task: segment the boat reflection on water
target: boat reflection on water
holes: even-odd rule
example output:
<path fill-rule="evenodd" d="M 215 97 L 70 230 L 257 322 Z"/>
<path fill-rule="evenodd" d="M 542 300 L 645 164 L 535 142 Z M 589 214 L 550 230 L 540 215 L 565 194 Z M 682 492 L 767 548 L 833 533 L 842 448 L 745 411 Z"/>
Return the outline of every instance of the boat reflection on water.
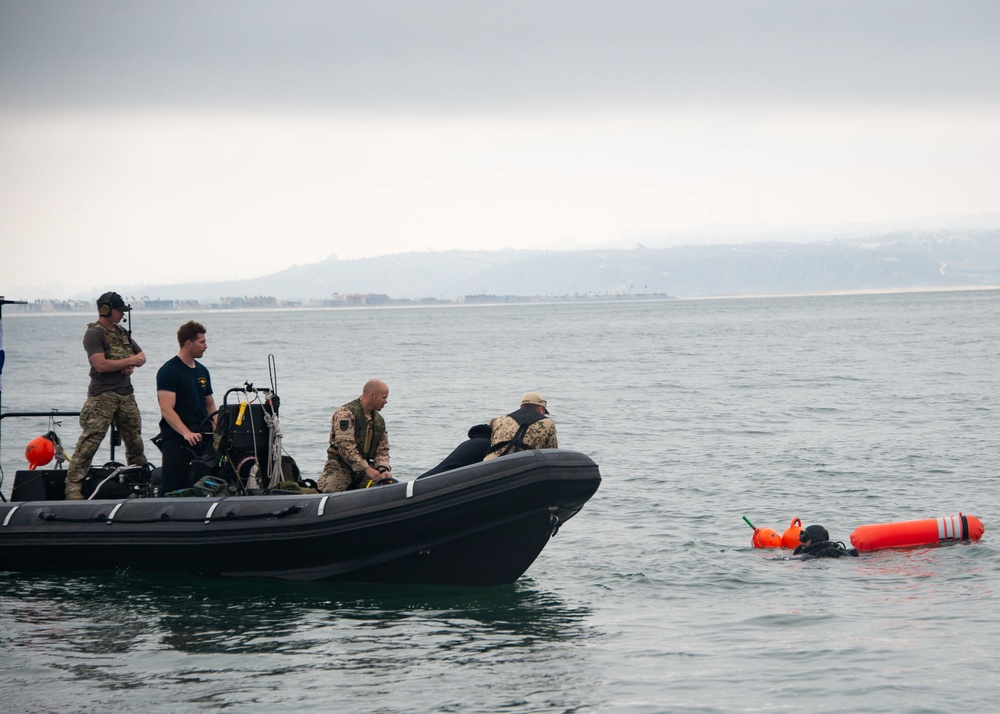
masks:
<path fill-rule="evenodd" d="M 127 572 L 112 575 L 42 576 L 9 573 L 0 582 L 0 612 L 18 636 L 4 648 L 6 655 L 24 659 L 24 649 L 71 655 L 119 655 L 167 648 L 189 654 L 283 654 L 308 656 L 377 647 L 384 659 L 387 649 L 412 651 L 417 640 L 426 655 L 436 649 L 446 652 L 453 649 L 494 650 L 500 644 L 508 646 L 576 639 L 586 632 L 590 608 L 569 605 L 553 594 L 535 588 L 530 580 L 486 589 L 436 586 L 288 583 L 266 580 L 210 579 Z"/>

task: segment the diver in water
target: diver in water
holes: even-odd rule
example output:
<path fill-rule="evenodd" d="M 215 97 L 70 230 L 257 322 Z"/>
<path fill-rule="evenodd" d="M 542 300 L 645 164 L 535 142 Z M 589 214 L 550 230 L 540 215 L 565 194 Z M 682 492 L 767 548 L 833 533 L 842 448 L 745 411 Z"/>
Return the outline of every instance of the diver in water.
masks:
<path fill-rule="evenodd" d="M 811 525 L 800 532 L 800 544 L 793 550 L 793 555 L 800 555 L 803 559 L 820 558 L 837 558 L 846 556 L 858 557 L 858 551 L 854 548 L 847 549 L 843 543 L 830 541 L 828 531 L 820 525 Z"/>

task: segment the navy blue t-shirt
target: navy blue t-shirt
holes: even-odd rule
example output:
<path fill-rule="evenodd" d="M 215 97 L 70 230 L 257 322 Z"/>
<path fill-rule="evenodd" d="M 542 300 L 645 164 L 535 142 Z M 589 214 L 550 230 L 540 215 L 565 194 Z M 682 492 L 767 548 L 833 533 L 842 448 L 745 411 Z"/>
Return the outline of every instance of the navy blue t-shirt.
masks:
<path fill-rule="evenodd" d="M 209 373 L 206 367 L 196 361 L 194 369 L 189 367 L 177 356 L 176 355 L 158 370 L 156 378 L 156 390 L 174 392 L 176 396 L 174 408 L 178 415 L 186 426 L 193 431 L 203 424 L 209 415 L 205 403 L 205 398 L 213 393 Z M 165 435 L 177 432 L 161 417 L 160 424 L 161 433 Z"/>

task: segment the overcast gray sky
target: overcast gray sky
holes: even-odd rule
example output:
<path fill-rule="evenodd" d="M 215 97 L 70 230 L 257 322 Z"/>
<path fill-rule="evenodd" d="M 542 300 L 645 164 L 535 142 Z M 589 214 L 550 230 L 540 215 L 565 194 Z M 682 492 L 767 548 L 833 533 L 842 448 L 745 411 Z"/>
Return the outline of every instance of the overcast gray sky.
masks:
<path fill-rule="evenodd" d="M 224 279 L 261 274 L 334 255 L 349 258 L 413 250 L 660 245 L 718 240 L 790 226 L 907 221 L 1000 211 L 1000 3 L 960 1 L 738 0 L 575 2 L 378 1 L 348 2 L 0 0 L 0 294 L 17 297 L 59 296 L 142 283 Z"/>

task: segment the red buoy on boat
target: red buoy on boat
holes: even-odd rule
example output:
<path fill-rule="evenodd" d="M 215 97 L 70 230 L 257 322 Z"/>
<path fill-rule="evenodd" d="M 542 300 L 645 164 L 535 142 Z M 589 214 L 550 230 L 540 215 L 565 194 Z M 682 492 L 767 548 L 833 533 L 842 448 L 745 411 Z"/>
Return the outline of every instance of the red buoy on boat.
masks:
<path fill-rule="evenodd" d="M 981 521 L 973 516 L 965 516 L 960 512 L 956 515 L 938 518 L 883 524 L 861 525 L 850 534 L 851 544 L 860 551 L 934 544 L 939 542 L 980 540 L 985 529 Z"/>
<path fill-rule="evenodd" d="M 55 448 L 53 441 L 45 436 L 38 436 L 31 440 L 27 445 L 25 451 L 25 456 L 29 463 L 29 470 L 34 470 L 38 467 L 47 465 L 54 458 Z"/>

